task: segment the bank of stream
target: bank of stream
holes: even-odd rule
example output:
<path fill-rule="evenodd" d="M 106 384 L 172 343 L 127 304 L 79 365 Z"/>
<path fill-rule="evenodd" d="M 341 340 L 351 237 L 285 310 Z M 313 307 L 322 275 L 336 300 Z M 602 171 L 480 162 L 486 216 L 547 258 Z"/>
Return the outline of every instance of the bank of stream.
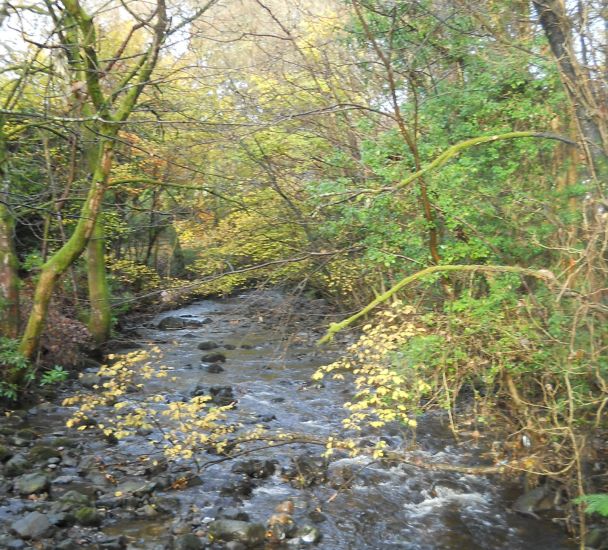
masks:
<path fill-rule="evenodd" d="M 217 455 L 202 453 L 196 459 L 206 467 L 197 474 L 192 463 L 141 462 L 157 434 L 151 429 L 117 442 L 107 441 L 97 430 L 74 431 L 64 425 L 74 410 L 54 402 L 46 402 L 1 420 L 0 548 L 97 549 L 244 548 L 267 535 L 273 548 L 365 549 L 450 550 L 501 549 L 575 549 L 558 524 L 513 511 L 513 503 L 522 492 L 498 478 L 424 469 L 404 464 L 381 464 L 365 458 L 339 458 L 326 465 L 320 457 L 323 449 L 305 443 L 286 445 L 223 461 Z M 131 332 L 125 348 L 161 348 L 162 362 L 175 378 L 154 379 L 142 391 L 158 393 L 173 401 L 188 399 L 196 388 L 237 401 L 230 418 L 244 425 L 262 425 L 270 431 L 283 430 L 320 438 L 338 430 L 344 414 L 341 407 L 350 389 L 339 382 L 310 383 L 310 377 L 317 367 L 334 360 L 345 345 L 344 340 L 321 350 L 314 345 L 327 323 L 326 310 L 322 301 L 294 300 L 278 291 L 252 291 L 221 300 L 203 300 L 161 315 Z M 416 455 L 423 463 L 479 464 L 481 451 L 473 441 L 456 445 L 440 415 L 429 415 L 420 421 Z M 225 361 L 201 363 L 200 343 L 225 357 Z M 278 507 L 284 525 L 266 526 Z M 398 445 L 403 435 L 398 429 L 385 435 Z M 95 372 L 85 373 L 84 383 L 94 385 Z M 208 539 L 209 530 L 215 530 L 215 543 Z M 64 395 L 80 390 L 77 384 Z M 226 543 L 221 537 L 238 539 Z"/>

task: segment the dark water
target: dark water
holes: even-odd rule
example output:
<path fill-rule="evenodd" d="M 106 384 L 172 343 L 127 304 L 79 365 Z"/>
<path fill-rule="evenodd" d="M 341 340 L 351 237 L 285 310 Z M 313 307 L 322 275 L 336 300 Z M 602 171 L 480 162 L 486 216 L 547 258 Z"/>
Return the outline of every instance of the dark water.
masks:
<path fill-rule="evenodd" d="M 575 549 L 556 524 L 518 515 L 508 509 L 517 494 L 497 478 L 428 471 L 405 465 L 384 467 L 363 458 L 345 458 L 330 468 L 344 467 L 356 473 L 351 483 L 337 488 L 323 485 L 302 489 L 292 487 L 278 472 L 270 478 L 257 481 L 251 496 L 235 503 L 255 521 L 265 523 L 278 503 L 290 498 L 295 503 L 295 523 L 311 523 L 310 513 L 321 512 L 326 519 L 317 525 L 324 536 L 317 548 L 324 550 L 366 549 L 449 550 L 504 549 Z M 319 436 L 328 435 L 338 428 L 344 415 L 340 405 L 347 398 L 344 387 L 333 381 L 320 388 L 307 384 L 316 367 L 334 360 L 338 349 L 317 350 L 313 344 L 319 334 L 310 329 L 310 317 L 317 314 L 315 308 L 288 313 L 284 297 L 278 292 L 254 292 L 224 300 L 205 300 L 159 316 L 156 321 L 167 315 L 198 319 L 210 318 L 211 322 L 200 327 L 166 331 L 150 328 L 141 329 L 139 343 L 148 346 L 160 342 L 163 364 L 173 369 L 178 381 L 155 380 L 146 391 L 186 395 L 199 383 L 233 385 L 239 404 L 233 415 L 244 424 L 259 422 L 260 417 L 277 417 L 267 423 L 270 428 Z M 205 468 L 202 474 L 202 485 L 181 491 L 168 491 L 167 495 L 178 498 L 177 518 L 197 516 L 204 523 L 218 502 L 226 504 L 227 498 L 217 496 L 224 483 L 234 477 L 230 461 Z M 421 421 L 418 437 L 419 455 L 424 462 L 471 463 L 479 451 L 472 445 L 456 445 L 440 416 L 429 416 Z M 177 522 L 173 517 L 150 520 L 123 520 L 103 529 L 109 534 L 123 533 L 130 537 L 132 548 L 164 548 L 159 541 Z M 87 446 L 92 453 L 102 454 L 107 462 L 126 463 L 147 451 L 145 436 L 128 438 L 112 448 L 88 434 Z M 201 352 L 196 345 L 205 339 L 235 346 L 233 350 L 219 350 L 227 356 L 224 373 L 207 374 L 200 367 Z M 299 445 L 266 450 L 260 456 L 276 459 L 282 467 L 289 467 L 291 457 L 307 452 L 322 452 L 317 448 Z M 277 314 L 283 307 L 287 315 L 306 315 L 305 328 L 293 335 L 286 318 Z M 49 425 L 49 415 L 33 420 Z M 323 321 L 319 310 L 319 327 Z"/>

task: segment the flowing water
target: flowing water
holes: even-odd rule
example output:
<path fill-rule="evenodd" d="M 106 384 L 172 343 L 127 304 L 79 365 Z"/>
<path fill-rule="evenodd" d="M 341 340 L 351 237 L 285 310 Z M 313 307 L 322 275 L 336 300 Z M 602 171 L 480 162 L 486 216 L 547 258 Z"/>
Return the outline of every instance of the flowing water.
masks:
<path fill-rule="evenodd" d="M 294 518 L 297 524 L 316 524 L 324 537 L 316 547 L 322 550 L 370 549 L 445 550 L 504 549 L 575 549 L 557 524 L 517 514 L 509 509 L 518 494 L 498 478 L 426 470 L 403 464 L 386 466 L 361 458 L 343 458 L 330 466 L 332 482 L 301 488 L 293 487 L 280 471 L 290 467 L 292 458 L 306 453 L 320 455 L 321 448 L 300 444 L 270 449 L 255 456 L 277 460 L 280 467 L 270 478 L 255 480 L 250 496 L 238 496 L 225 489 L 240 478 L 231 471 L 235 463 L 227 461 L 206 467 L 201 474 L 201 484 L 180 491 L 168 490 L 157 494 L 172 498 L 175 515 L 143 519 L 117 515 L 114 520 L 103 523 L 104 535 L 127 534 L 131 548 L 155 549 L 167 548 L 166 534 L 172 531 L 203 528 L 220 506 L 232 506 L 247 513 L 252 521 L 266 523 L 277 504 L 290 498 L 295 504 Z M 145 347 L 157 345 L 162 349 L 162 363 L 172 369 L 178 381 L 156 380 L 145 390 L 177 397 L 186 396 L 199 384 L 231 386 L 238 401 L 232 417 L 244 424 L 264 423 L 269 429 L 323 436 L 337 430 L 344 415 L 340 404 L 348 398 L 348 388 L 335 381 L 322 386 L 309 383 L 315 368 L 336 358 L 340 346 L 320 350 L 313 345 L 326 322 L 320 301 L 294 311 L 286 296 L 276 291 L 250 292 L 222 300 L 203 300 L 180 309 L 162 314 L 139 330 L 135 343 Z M 456 445 L 439 415 L 429 415 L 420 421 L 417 456 L 424 462 L 475 464 L 481 451 L 473 443 Z M 154 434 L 130 437 L 112 446 L 92 434 L 84 434 L 81 454 L 103 463 L 116 482 L 133 477 L 134 470 L 119 465 L 132 463 L 147 449 L 145 440 L 154 438 Z M 227 358 L 223 372 L 212 374 L 201 368 L 201 352 L 196 345 L 205 340 L 216 341 Z M 32 415 L 28 424 L 61 435 L 66 410 L 60 407 Z M 203 326 L 166 331 L 155 328 L 167 316 L 206 321 Z M 66 488 L 89 488 L 98 491 L 99 479 L 81 473 L 79 479 L 67 479 Z M 398 443 L 403 436 L 397 429 L 387 436 Z M 11 507 L 0 507 L 0 519 L 3 511 L 10 515 Z M 202 461 L 218 458 L 207 455 Z"/>

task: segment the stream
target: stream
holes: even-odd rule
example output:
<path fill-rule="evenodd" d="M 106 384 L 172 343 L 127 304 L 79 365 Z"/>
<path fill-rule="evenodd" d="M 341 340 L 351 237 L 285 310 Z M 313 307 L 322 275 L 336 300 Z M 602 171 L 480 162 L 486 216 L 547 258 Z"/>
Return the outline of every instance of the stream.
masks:
<path fill-rule="evenodd" d="M 317 548 L 321 550 L 378 550 L 575 549 L 558 524 L 513 512 L 511 506 L 522 490 L 495 477 L 427 470 L 404 464 L 384 465 L 362 458 L 337 458 L 327 468 L 319 458 L 323 448 L 301 443 L 273 448 L 225 461 L 207 452 L 196 458 L 207 466 L 192 478 L 192 463 L 160 463 L 158 470 L 147 470 L 138 464 L 157 434 L 153 430 L 110 443 L 94 430 L 81 432 L 65 428 L 65 422 L 74 409 L 50 400 L 0 421 L 0 548 L 36 548 L 66 550 L 73 548 L 132 549 L 246 548 L 248 544 L 209 542 L 206 535 L 211 521 L 222 518 L 266 524 L 279 504 L 292 501 L 294 524 L 317 530 L 322 538 L 314 543 L 292 536 L 272 548 Z M 260 424 L 268 429 L 322 437 L 338 430 L 345 414 L 340 405 L 348 399 L 349 385 L 335 381 L 313 384 L 309 379 L 318 366 L 330 363 L 347 344 L 347 337 L 341 337 L 330 347 L 318 349 L 314 344 L 326 327 L 328 310 L 321 300 L 296 299 L 276 290 L 250 291 L 224 299 L 206 299 L 160 315 L 131 332 L 126 347 L 161 348 L 162 362 L 176 379 L 154 379 L 142 390 L 176 400 L 189 398 L 194 388 L 227 387 L 238 404 L 228 417 L 246 426 Z M 482 451 L 474 442 L 456 444 L 441 414 L 429 414 L 419 421 L 416 456 L 425 463 L 479 464 Z M 220 372 L 211 372 L 201 360 L 200 342 L 213 342 L 226 359 Z M 83 506 L 89 508 L 90 519 L 70 520 L 65 494 L 81 493 Z M 28 493 L 23 484 L 37 475 L 46 479 L 41 489 Z M 394 444 L 404 437 L 397 428 L 386 435 Z M 293 482 L 294 463 L 305 487 Z M 79 383 L 62 395 L 80 391 Z M 255 468 L 267 471 L 250 474 L 253 460 Z M 175 480 L 189 478 L 181 487 Z M 26 533 L 35 519 L 39 524 Z"/>

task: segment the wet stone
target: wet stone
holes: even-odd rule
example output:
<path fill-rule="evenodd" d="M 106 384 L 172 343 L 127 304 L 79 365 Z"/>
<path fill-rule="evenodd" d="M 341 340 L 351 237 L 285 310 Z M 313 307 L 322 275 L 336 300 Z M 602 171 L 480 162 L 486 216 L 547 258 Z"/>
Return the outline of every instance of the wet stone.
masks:
<path fill-rule="evenodd" d="M 319 542 L 322 537 L 321 533 L 319 529 L 313 526 L 305 525 L 299 528 L 298 528 L 294 536 L 299 539 L 304 543 L 309 544 L 315 544 Z"/>
<path fill-rule="evenodd" d="M 0 445 L 0 462 L 4 462 L 9 460 L 13 455 L 13 453 L 11 449 L 3 445 Z"/>
<path fill-rule="evenodd" d="M 247 513 L 235 507 L 228 507 L 224 508 L 220 508 L 216 515 L 216 519 L 224 519 L 244 521 L 249 521 L 250 517 Z"/>
<path fill-rule="evenodd" d="M 90 506 L 93 500 L 87 495 L 74 490 L 71 490 L 60 496 L 51 506 L 50 511 L 55 514 L 66 514 L 80 508 Z"/>
<path fill-rule="evenodd" d="M 251 495 L 253 490 L 253 485 L 251 481 L 247 478 L 241 479 L 225 485 L 220 489 L 220 496 L 228 496 L 247 497 Z"/>
<path fill-rule="evenodd" d="M 204 351 L 212 350 L 218 348 L 219 346 L 216 342 L 210 341 L 204 341 L 200 343 L 199 343 L 197 347 L 199 350 Z"/>
<path fill-rule="evenodd" d="M 15 491 L 24 496 L 45 492 L 49 489 L 50 483 L 50 479 L 47 474 L 34 472 L 30 474 L 26 474 L 20 477 L 15 480 Z"/>
<path fill-rule="evenodd" d="M 124 550 L 127 546 L 127 539 L 123 535 L 116 537 L 111 537 L 98 542 L 98 546 L 99 550 Z"/>
<path fill-rule="evenodd" d="M 131 481 L 126 481 L 120 484 L 116 487 L 116 490 L 124 494 L 126 493 L 130 493 L 137 497 L 147 495 L 152 493 L 156 488 L 156 483 L 152 481 L 145 481 L 129 480 Z"/>
<path fill-rule="evenodd" d="M 214 541 L 221 541 L 228 542 L 233 541 L 242 543 L 247 547 L 254 547 L 263 543 L 266 531 L 265 527 L 261 524 L 247 522 L 234 520 L 217 520 L 209 524 L 209 537 Z"/>
<path fill-rule="evenodd" d="M 305 487 L 309 487 L 322 482 L 326 480 L 326 461 L 321 457 L 317 457 L 306 455 L 302 455 L 292 459 L 292 465 L 283 472 L 286 478 L 289 479 L 292 486 L 301 488 Z"/>
<path fill-rule="evenodd" d="M 213 353 L 209 353 L 202 356 L 201 361 L 205 363 L 213 363 L 224 362 L 226 361 L 226 357 L 223 353 L 219 352 L 211 352 Z"/>
<path fill-rule="evenodd" d="M 235 398 L 233 388 L 230 386 L 213 386 L 209 388 L 209 394 L 211 395 L 213 403 L 221 406 L 225 406 L 230 404 L 234 402 Z"/>
<path fill-rule="evenodd" d="M 204 547 L 204 545 L 199 538 L 193 534 L 189 533 L 176 537 L 174 544 L 174 550 L 202 550 Z"/>
<path fill-rule="evenodd" d="M 252 478 L 262 479 L 270 476 L 275 472 L 276 466 L 276 462 L 270 460 L 254 459 L 242 461 L 235 464 L 232 469 L 232 472 L 237 473 L 244 474 Z"/>
<path fill-rule="evenodd" d="M 99 385 L 102 381 L 101 376 L 95 373 L 82 373 L 79 377 L 79 381 L 82 386 L 89 389 L 93 389 L 94 387 Z"/>
<path fill-rule="evenodd" d="M 74 517 L 77 522 L 78 523 L 83 526 L 98 526 L 101 524 L 102 520 L 101 516 L 98 511 L 94 508 L 89 506 L 85 506 L 74 511 Z"/>
<path fill-rule="evenodd" d="M 36 512 L 32 512 L 12 524 L 11 530 L 23 539 L 37 539 L 42 538 L 50 534 L 53 528 L 46 515 Z"/>
<path fill-rule="evenodd" d="M 5 548 L 8 550 L 19 550 L 27 548 L 26 544 L 23 540 L 19 539 L 6 538 L 4 539 L 0 539 L 0 548 Z"/>
<path fill-rule="evenodd" d="M 179 329 L 195 327 L 199 327 L 205 324 L 205 320 L 202 321 L 197 319 L 176 317 L 174 316 L 168 316 L 159 321 L 157 328 L 161 330 L 175 330 Z"/>
<path fill-rule="evenodd" d="M 536 512 L 549 510 L 554 508 L 554 495 L 552 490 L 546 485 L 542 485 L 525 493 L 518 498 L 513 505 L 514 510 L 522 514 L 537 517 Z"/>
<path fill-rule="evenodd" d="M 225 371 L 225 369 L 220 365 L 216 363 L 212 363 L 212 364 L 203 366 L 203 370 L 204 370 L 209 373 L 214 374 L 218 374 Z"/>
<path fill-rule="evenodd" d="M 42 445 L 36 445 L 30 449 L 29 456 L 29 460 L 33 462 L 42 462 L 47 461 L 50 459 L 57 459 L 61 458 L 61 452 L 53 447 Z"/>

